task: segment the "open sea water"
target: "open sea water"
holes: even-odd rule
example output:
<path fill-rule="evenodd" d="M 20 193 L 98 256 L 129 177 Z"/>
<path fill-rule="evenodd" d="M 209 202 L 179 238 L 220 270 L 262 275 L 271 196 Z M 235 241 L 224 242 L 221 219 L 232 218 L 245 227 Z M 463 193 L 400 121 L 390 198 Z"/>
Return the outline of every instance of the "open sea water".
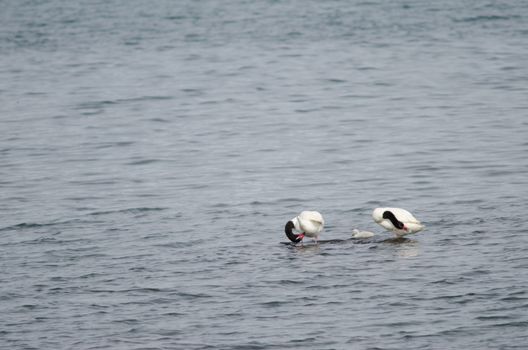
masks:
<path fill-rule="evenodd" d="M 384 1 L 243 1 L 138 1 L 5 0 L 0 2 L 0 343 L 1 349 L 191 349 L 528 349 L 528 1 L 428 1 L 408 0 Z M 371 220 L 372 209 L 381 205 L 407 208 L 428 227 L 422 232 L 397 242 Z M 319 244 L 287 245 L 283 225 L 302 210 L 320 210 L 327 223 Z M 350 239 L 353 228 L 377 232 L 372 239 L 360 241 Z"/>

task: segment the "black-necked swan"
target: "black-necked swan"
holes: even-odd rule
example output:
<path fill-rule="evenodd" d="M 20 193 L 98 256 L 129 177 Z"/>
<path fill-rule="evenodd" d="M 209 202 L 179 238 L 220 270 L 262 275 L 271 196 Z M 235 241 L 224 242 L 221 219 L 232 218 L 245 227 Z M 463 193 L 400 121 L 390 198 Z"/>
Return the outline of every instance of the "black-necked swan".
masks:
<path fill-rule="evenodd" d="M 425 226 L 419 221 L 408 211 L 400 208 L 375 208 L 372 214 L 374 221 L 389 231 L 395 233 L 399 237 L 409 234 L 416 233 L 424 229 Z"/>
<path fill-rule="evenodd" d="M 309 237 L 314 238 L 316 244 L 320 233 L 323 229 L 324 225 L 324 220 L 322 216 L 319 212 L 315 211 L 303 211 L 297 216 L 288 221 L 285 226 L 285 231 L 286 235 L 292 242 L 297 243 L 302 241 L 305 236 Z M 294 231 L 299 233 L 297 235 Z"/>

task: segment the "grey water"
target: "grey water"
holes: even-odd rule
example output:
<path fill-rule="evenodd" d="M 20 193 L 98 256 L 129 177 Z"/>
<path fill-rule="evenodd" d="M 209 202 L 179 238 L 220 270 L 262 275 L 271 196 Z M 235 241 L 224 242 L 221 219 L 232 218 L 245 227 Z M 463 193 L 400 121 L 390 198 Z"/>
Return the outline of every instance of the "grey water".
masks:
<path fill-rule="evenodd" d="M 407 0 L 385 1 L 243 1 L 117 1 L 0 1 L 0 349 L 528 349 L 528 3 L 524 1 L 428 1 Z M 380 205 L 406 208 L 426 225 L 425 231 L 398 241 L 371 220 L 371 211 Z M 283 225 L 302 210 L 320 210 L 327 222 L 319 244 L 288 245 Z M 363 241 L 350 239 L 354 228 L 376 232 L 376 237 Z"/>

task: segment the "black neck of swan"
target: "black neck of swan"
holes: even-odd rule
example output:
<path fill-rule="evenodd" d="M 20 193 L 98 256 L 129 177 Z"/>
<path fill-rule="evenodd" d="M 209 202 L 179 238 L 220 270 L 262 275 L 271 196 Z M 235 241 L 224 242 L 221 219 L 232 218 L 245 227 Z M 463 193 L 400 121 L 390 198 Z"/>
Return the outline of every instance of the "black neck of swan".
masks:
<path fill-rule="evenodd" d="M 390 220 L 394 227 L 395 227 L 398 229 L 403 229 L 404 225 L 403 223 L 399 221 L 391 211 L 385 211 L 383 214 L 383 219 L 387 219 Z"/>
<path fill-rule="evenodd" d="M 294 227 L 294 223 L 292 221 L 288 221 L 285 226 L 285 231 L 286 235 L 292 242 L 296 243 L 300 241 L 298 238 L 299 235 L 294 234 L 292 231 Z"/>

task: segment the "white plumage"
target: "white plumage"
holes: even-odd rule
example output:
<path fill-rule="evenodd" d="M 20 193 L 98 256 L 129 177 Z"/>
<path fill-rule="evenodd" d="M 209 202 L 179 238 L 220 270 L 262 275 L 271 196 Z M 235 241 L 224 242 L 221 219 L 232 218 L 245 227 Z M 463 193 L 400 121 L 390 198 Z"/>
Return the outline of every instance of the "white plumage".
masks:
<path fill-rule="evenodd" d="M 319 235 L 323 229 L 324 225 L 324 221 L 323 217 L 319 212 L 315 211 L 302 211 L 299 215 L 289 221 L 293 222 L 294 228 L 297 231 L 301 234 L 315 239 L 316 243 Z"/>
<path fill-rule="evenodd" d="M 367 231 L 361 231 L 357 229 L 354 229 L 352 232 L 352 237 L 357 239 L 366 238 L 370 238 L 374 236 L 375 235 L 373 232 Z"/>
<path fill-rule="evenodd" d="M 410 213 L 407 210 L 399 208 L 375 208 L 372 214 L 374 221 L 389 231 L 393 232 L 399 237 L 409 234 L 417 233 L 426 227 Z"/>

